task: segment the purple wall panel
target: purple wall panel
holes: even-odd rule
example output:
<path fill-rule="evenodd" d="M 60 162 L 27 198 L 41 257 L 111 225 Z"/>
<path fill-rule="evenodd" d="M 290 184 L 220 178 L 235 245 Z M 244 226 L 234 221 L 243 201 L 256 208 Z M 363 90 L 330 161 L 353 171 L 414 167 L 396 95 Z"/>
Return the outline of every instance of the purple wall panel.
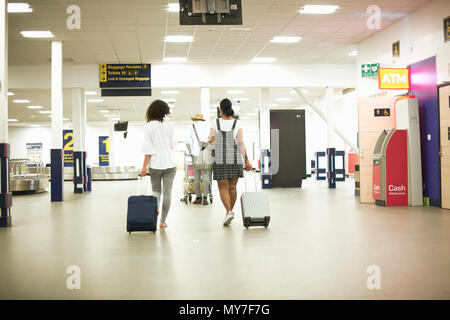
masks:
<path fill-rule="evenodd" d="M 421 139 L 422 169 L 422 173 L 424 188 L 424 196 L 430 198 L 430 205 L 435 206 L 441 206 L 440 160 L 439 155 L 440 138 L 439 135 L 439 109 L 437 91 L 436 58 L 434 57 L 410 65 L 411 91 L 418 98 L 420 123 Z"/>

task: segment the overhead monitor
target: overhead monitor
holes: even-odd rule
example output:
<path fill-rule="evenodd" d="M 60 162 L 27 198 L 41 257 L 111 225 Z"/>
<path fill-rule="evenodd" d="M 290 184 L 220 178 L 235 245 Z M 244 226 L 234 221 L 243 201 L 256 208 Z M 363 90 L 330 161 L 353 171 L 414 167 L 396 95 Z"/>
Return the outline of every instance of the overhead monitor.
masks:
<path fill-rule="evenodd" d="M 242 16 L 242 0 L 180 0 L 180 25 L 242 25 L 243 21 Z"/>
<path fill-rule="evenodd" d="M 114 131 L 121 132 L 127 131 L 128 125 L 128 121 L 122 122 L 118 121 L 120 122 L 115 123 L 114 126 Z"/>

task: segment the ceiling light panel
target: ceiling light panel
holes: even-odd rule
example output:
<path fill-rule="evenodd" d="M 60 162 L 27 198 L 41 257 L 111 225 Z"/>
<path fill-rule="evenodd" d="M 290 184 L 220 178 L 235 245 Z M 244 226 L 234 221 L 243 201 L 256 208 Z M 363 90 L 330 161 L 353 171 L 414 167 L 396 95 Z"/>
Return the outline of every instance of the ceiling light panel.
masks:
<path fill-rule="evenodd" d="M 29 13 L 33 12 L 33 10 L 28 3 L 8 3 L 7 10 L 8 13 Z"/>
<path fill-rule="evenodd" d="M 274 43 L 285 43 L 290 44 L 299 42 L 302 38 L 301 37 L 293 36 L 276 36 L 269 42 Z"/>
<path fill-rule="evenodd" d="M 53 38 L 54 36 L 51 31 L 21 31 L 22 36 L 26 38 Z"/>
<path fill-rule="evenodd" d="M 170 36 L 166 36 L 165 38 L 165 42 L 180 43 L 185 43 L 192 42 L 194 38 L 192 37 L 194 36 L 176 35 L 172 35 Z"/>
<path fill-rule="evenodd" d="M 339 7 L 338 5 L 306 5 L 301 9 L 298 11 L 302 14 L 331 14 L 335 12 Z"/>

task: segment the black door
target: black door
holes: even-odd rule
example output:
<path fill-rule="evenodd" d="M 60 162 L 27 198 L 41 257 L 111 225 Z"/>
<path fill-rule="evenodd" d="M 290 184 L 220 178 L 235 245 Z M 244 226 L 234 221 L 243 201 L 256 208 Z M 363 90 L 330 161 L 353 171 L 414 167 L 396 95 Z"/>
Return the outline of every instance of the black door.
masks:
<path fill-rule="evenodd" d="M 306 152 L 305 129 L 305 110 L 270 110 L 270 123 L 271 129 L 279 129 L 279 169 L 277 174 L 273 175 L 272 187 L 301 187 L 302 179 L 306 179 Z M 273 140 L 271 144 L 272 153 L 275 152 Z"/>

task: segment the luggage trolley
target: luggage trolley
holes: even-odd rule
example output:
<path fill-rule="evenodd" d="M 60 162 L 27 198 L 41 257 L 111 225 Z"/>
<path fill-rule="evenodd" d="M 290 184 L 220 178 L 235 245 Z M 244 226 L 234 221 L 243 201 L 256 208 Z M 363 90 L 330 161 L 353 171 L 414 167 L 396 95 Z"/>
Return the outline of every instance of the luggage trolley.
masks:
<path fill-rule="evenodd" d="M 185 202 L 185 204 L 192 203 L 192 195 L 195 194 L 195 178 L 193 160 L 192 156 L 185 153 L 184 166 L 185 177 L 184 177 L 183 181 L 184 195 L 181 201 Z M 213 203 L 212 186 L 212 173 L 210 176 L 210 188 L 208 196 L 209 200 L 211 204 Z M 203 176 L 201 176 L 200 190 L 202 191 L 203 181 Z"/>

